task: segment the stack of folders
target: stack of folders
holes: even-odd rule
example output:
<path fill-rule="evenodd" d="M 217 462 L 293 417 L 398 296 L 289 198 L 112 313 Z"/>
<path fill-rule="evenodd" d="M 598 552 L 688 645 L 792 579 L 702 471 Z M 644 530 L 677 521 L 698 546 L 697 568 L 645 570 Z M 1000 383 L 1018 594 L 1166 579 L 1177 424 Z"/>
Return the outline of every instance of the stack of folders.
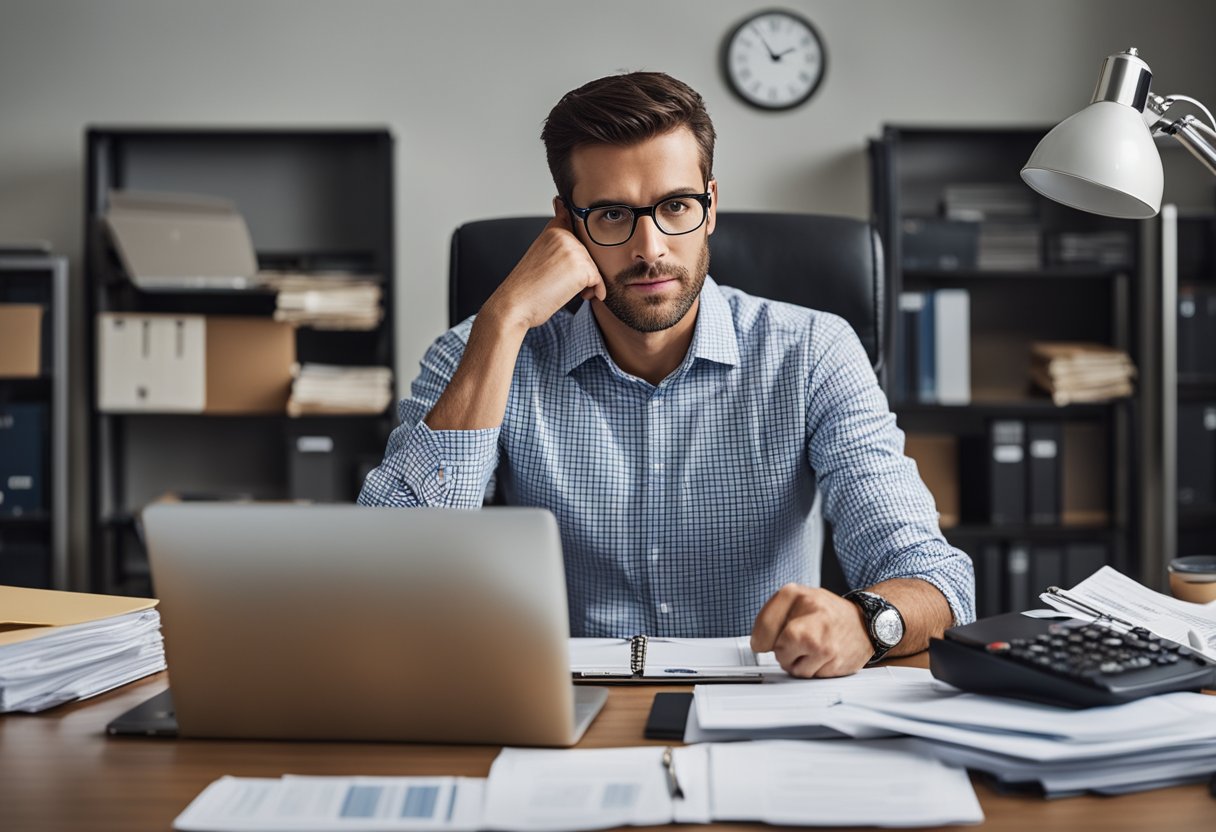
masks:
<path fill-rule="evenodd" d="M 329 330 L 371 330 L 378 326 L 383 316 L 381 305 L 382 289 L 371 276 L 346 275 L 271 274 L 266 283 L 277 291 L 275 320 L 288 322 L 300 326 Z"/>
<path fill-rule="evenodd" d="M 1051 394 L 1054 403 L 1059 406 L 1076 403 L 1105 401 L 1130 396 L 1133 392 L 1133 381 L 1138 373 L 1127 352 L 1101 344 L 1068 342 L 1034 342 L 1032 346 L 1031 377 L 1035 384 Z"/>
<path fill-rule="evenodd" d="M 335 414 L 382 414 L 392 400 L 392 370 L 386 367 L 353 367 L 313 364 L 304 364 L 296 369 L 288 405 L 288 414 L 292 416 Z"/>
<path fill-rule="evenodd" d="M 91 697 L 166 668 L 156 600 L 0 586 L 0 713 L 13 711 L 38 712 L 73 700 Z"/>

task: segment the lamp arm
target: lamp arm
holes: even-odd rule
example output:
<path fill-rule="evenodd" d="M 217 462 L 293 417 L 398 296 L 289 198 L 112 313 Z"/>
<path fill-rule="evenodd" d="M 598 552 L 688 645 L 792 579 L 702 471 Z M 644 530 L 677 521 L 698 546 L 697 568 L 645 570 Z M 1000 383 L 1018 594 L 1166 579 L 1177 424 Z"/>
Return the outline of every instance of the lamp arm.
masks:
<path fill-rule="evenodd" d="M 1212 174 L 1216 176 L 1216 132 L 1192 115 L 1188 115 L 1164 127 L 1161 131 L 1172 136 L 1203 164 Z"/>
<path fill-rule="evenodd" d="M 1144 113 L 1146 122 L 1153 132 L 1172 136 L 1203 164 L 1212 174 L 1216 176 L 1216 131 L 1191 114 L 1170 122 L 1166 117 L 1167 110 L 1178 101 L 1189 101 L 1211 117 L 1211 113 L 1201 103 L 1190 97 L 1176 95 L 1164 97 L 1151 93 L 1147 99 Z"/>

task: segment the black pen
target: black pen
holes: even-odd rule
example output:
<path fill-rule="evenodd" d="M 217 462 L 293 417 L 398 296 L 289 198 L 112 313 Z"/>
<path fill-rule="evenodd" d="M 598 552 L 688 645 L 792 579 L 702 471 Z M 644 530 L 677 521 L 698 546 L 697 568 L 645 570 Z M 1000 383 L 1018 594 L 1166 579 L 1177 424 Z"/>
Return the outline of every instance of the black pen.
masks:
<path fill-rule="evenodd" d="M 663 765 L 666 771 L 670 796 L 674 799 L 684 799 L 684 794 L 676 776 L 674 765 L 674 748 L 668 745 L 664 750 L 662 758 Z"/>

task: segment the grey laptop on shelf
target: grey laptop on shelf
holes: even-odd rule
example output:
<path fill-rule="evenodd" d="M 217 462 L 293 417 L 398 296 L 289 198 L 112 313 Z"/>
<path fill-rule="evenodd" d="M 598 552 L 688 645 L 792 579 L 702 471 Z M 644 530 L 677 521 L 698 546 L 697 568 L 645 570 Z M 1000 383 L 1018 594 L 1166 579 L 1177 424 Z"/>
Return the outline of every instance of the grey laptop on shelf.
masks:
<path fill-rule="evenodd" d="M 495 508 L 474 511 L 290 505 L 178 504 L 150 506 L 142 515 L 153 579 L 163 623 L 171 689 L 110 723 L 111 734 L 306 740 L 363 740 L 563 746 L 576 743 L 604 703 L 606 690 L 571 684 L 566 593 L 560 541 L 554 517 L 541 509 Z"/>

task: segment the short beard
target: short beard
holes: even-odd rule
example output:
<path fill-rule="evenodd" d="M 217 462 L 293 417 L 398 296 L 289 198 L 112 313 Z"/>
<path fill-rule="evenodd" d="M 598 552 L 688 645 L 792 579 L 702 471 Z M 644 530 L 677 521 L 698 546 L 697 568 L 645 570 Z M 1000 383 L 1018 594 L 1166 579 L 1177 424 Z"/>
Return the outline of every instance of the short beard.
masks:
<path fill-rule="evenodd" d="M 683 267 L 661 262 L 653 267 L 641 262 L 617 273 L 613 279 L 604 281 L 606 294 L 604 304 L 615 317 L 633 330 L 643 333 L 659 332 L 673 327 L 683 319 L 698 298 L 708 272 L 709 260 L 708 241 L 706 237 L 692 275 Z M 680 282 L 680 293 L 671 301 L 659 296 L 642 296 L 631 302 L 626 296 L 625 284 L 644 278 L 654 279 L 660 276 Z"/>

